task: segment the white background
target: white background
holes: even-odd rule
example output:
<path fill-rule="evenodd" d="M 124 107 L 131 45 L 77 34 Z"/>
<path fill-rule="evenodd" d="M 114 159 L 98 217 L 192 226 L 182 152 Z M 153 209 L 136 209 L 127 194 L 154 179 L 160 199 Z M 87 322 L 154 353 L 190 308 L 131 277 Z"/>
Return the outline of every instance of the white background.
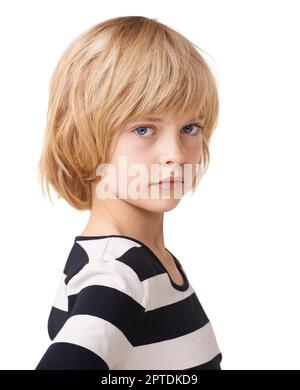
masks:
<path fill-rule="evenodd" d="M 1 2 L 0 14 L 1 66 L 0 76 L 1 122 L 1 271 L 0 296 L 1 302 L 0 369 L 34 369 L 48 345 L 47 320 L 62 270 L 75 236 L 84 229 L 89 212 L 79 212 L 54 196 L 55 208 L 42 194 L 38 185 L 36 171 L 46 119 L 49 78 L 60 56 L 71 40 L 89 27 L 111 17 L 137 15 L 153 18 L 174 28 L 210 55 L 205 57 L 216 76 L 220 95 L 220 119 L 211 143 L 211 163 L 195 196 L 187 195 L 175 209 L 165 215 L 165 244 L 180 260 L 213 326 L 223 356 L 222 369 L 300 369 L 299 239 L 300 217 L 299 200 L 300 136 L 299 115 L 300 67 L 299 44 L 299 1 L 232 1 L 94 1 L 27 1 Z"/>

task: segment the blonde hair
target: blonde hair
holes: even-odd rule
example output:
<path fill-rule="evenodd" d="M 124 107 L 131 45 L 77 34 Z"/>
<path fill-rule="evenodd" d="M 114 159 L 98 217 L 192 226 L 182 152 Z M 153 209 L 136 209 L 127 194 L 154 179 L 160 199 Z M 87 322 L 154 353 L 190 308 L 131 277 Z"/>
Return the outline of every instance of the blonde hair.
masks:
<path fill-rule="evenodd" d="M 63 197 L 70 205 L 79 210 L 92 209 L 92 183 L 97 181 L 96 171 L 98 164 L 110 162 L 112 151 L 122 127 L 127 121 L 155 113 L 167 112 L 170 116 L 192 112 L 206 119 L 203 131 L 202 176 L 207 168 L 209 161 L 209 141 L 217 122 L 219 103 L 215 79 L 208 66 L 194 44 L 173 29 L 153 19 L 141 16 L 125 16 L 109 19 L 92 27 L 81 34 L 68 45 L 54 70 L 49 86 L 49 98 L 46 128 L 41 156 L 38 165 L 39 176 L 43 192 L 45 184 L 50 199 L 49 186 L 52 185 L 59 197 Z"/>

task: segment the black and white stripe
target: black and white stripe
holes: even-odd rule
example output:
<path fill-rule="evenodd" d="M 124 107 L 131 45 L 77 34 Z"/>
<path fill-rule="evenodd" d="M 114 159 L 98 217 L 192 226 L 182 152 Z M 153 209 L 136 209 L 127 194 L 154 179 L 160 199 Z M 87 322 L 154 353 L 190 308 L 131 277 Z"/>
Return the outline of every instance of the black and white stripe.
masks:
<path fill-rule="evenodd" d="M 48 333 L 52 342 L 35 369 L 150 369 L 177 369 L 181 370 L 196 369 L 221 369 L 220 365 L 222 358 L 212 326 L 196 295 L 178 259 L 170 252 L 184 280 L 183 286 L 174 283 L 160 261 L 146 245 L 133 238 L 125 236 L 109 235 L 111 236 L 77 236 L 68 257 L 52 308 L 48 320 Z"/>

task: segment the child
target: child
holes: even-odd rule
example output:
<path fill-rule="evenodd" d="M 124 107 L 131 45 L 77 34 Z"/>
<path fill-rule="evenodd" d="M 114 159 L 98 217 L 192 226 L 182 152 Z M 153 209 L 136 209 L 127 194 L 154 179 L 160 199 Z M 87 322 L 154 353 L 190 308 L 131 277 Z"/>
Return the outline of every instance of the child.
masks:
<path fill-rule="evenodd" d="M 149 369 L 203 369 L 220 370 L 222 357 L 212 326 L 194 291 L 180 262 L 164 245 L 163 224 L 164 213 L 176 207 L 182 196 L 190 190 L 194 191 L 209 162 L 209 141 L 217 122 L 218 110 L 218 95 L 215 80 L 206 63 L 192 43 L 176 31 L 154 19 L 138 16 L 127 16 L 106 20 L 83 33 L 68 46 L 58 64 L 51 79 L 46 135 L 39 165 L 42 185 L 46 184 L 49 196 L 49 185 L 75 209 L 90 210 L 90 217 L 84 230 L 76 236 L 63 270 L 62 278 L 48 320 L 48 332 L 52 342 L 37 365 L 37 370 L 72 369 Z M 138 168 L 142 171 L 138 181 L 133 177 Z"/>

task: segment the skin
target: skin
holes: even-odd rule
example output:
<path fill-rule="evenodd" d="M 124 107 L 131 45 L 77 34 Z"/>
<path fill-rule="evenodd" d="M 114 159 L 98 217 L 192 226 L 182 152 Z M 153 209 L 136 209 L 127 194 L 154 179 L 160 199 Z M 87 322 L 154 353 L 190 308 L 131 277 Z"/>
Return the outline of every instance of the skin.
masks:
<path fill-rule="evenodd" d="M 192 178 L 195 172 L 195 165 L 199 162 L 202 152 L 202 135 L 201 128 L 195 125 L 195 123 L 202 125 L 201 119 L 191 113 L 186 115 L 174 118 L 164 114 L 154 116 L 160 118 L 162 122 L 143 120 L 128 122 L 124 127 L 119 137 L 111 158 L 110 164 L 115 168 L 118 182 L 119 178 L 119 156 L 126 156 L 128 165 L 136 163 L 144 164 L 148 174 L 143 178 L 142 185 L 144 190 L 150 190 L 154 183 L 161 179 L 172 175 L 172 169 L 176 166 L 181 168 L 186 164 L 192 164 L 193 170 Z M 123 199 L 119 197 L 119 188 L 118 183 L 115 188 L 115 199 L 99 199 L 96 190 L 96 185 L 93 185 L 93 196 L 91 212 L 86 226 L 81 235 L 124 235 L 138 239 L 150 248 L 157 256 L 172 276 L 173 280 L 181 285 L 182 277 L 178 271 L 173 259 L 167 251 L 164 242 L 164 213 L 175 208 L 181 200 L 173 197 L 171 189 L 169 199 L 162 199 L 162 190 L 159 194 L 159 199 L 152 199 L 150 195 L 147 199 L 132 199 L 131 197 Z M 161 175 L 158 180 L 153 180 L 150 174 L 151 164 L 158 164 Z M 127 179 L 128 187 L 135 177 L 128 175 Z M 175 171 L 178 177 L 180 171 Z M 181 173 L 185 174 L 182 168 Z M 183 195 L 188 191 L 184 190 Z"/>

